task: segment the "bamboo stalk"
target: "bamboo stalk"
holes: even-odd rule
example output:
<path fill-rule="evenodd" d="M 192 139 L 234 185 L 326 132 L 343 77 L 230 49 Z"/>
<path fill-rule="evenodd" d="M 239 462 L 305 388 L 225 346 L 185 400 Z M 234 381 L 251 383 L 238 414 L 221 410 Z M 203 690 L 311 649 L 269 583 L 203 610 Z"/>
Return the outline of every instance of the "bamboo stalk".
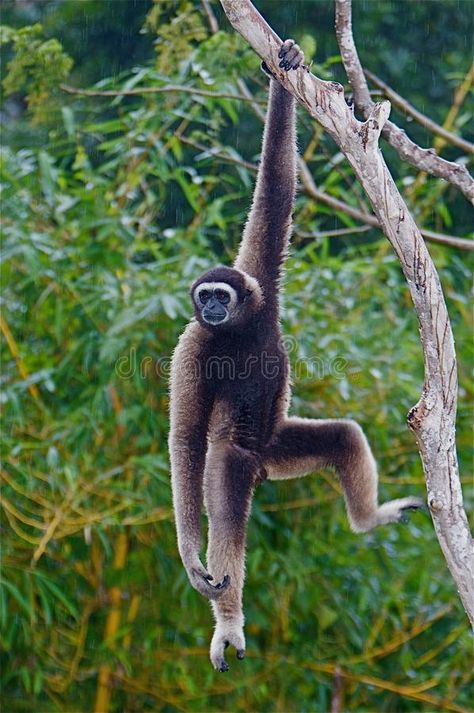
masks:
<path fill-rule="evenodd" d="M 28 372 L 20 355 L 18 347 L 9 327 L 4 317 L 0 314 L 0 329 L 5 338 L 11 353 L 17 365 L 18 370 L 23 380 L 27 380 L 29 376 Z M 41 403 L 40 393 L 36 384 L 28 384 L 28 389 L 31 395 L 35 400 L 36 402 Z"/>
<path fill-rule="evenodd" d="M 130 629 L 124 637 L 123 641 L 123 645 L 124 649 L 129 649 L 131 642 L 132 637 L 131 634 L 131 626 L 135 620 L 138 613 L 141 600 L 141 595 L 135 593 L 132 597 L 126 619 L 127 624 L 130 625 Z"/>
<path fill-rule="evenodd" d="M 115 647 L 115 639 L 120 623 L 120 613 L 121 591 L 120 587 L 113 586 L 109 589 L 108 596 L 110 607 L 106 621 L 104 633 L 104 646 L 112 651 Z M 99 668 L 98 679 L 98 683 L 94 708 L 94 713 L 108 713 L 111 699 L 111 686 L 112 668 L 109 663 L 103 663 Z M 128 539 L 126 531 L 123 531 L 119 533 L 116 543 L 113 563 L 112 567 L 115 572 L 124 568 L 128 552 Z"/>
<path fill-rule="evenodd" d="M 453 103 L 443 123 L 443 128 L 449 131 L 452 129 L 454 122 L 465 99 L 474 82 L 474 61 L 461 83 L 455 88 Z M 443 137 L 437 137 L 434 142 L 434 147 L 438 153 L 440 152 L 447 142 Z"/>

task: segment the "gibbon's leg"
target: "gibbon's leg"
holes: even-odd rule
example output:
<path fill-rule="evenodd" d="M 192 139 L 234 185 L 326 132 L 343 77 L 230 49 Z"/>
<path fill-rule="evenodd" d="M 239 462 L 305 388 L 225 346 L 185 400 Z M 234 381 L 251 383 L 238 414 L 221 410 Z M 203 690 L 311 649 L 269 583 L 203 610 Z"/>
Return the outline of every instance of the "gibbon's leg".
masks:
<path fill-rule="evenodd" d="M 210 659 L 215 669 L 221 672 L 228 671 L 228 666 L 224 657 L 224 651 L 230 643 L 237 649 L 237 658 L 242 659 L 245 654 L 245 640 L 243 631 L 244 619 L 242 608 L 242 596 L 244 580 L 246 529 L 258 466 L 254 457 L 251 453 L 240 447 L 222 441 L 209 446 L 205 471 L 204 496 L 209 522 L 207 565 L 218 582 L 226 575 L 230 575 L 230 584 L 218 600 L 211 602 L 216 622 L 210 649 Z"/>
<path fill-rule="evenodd" d="M 379 506 L 377 492 L 377 469 L 370 447 L 362 430 L 356 422 L 349 420 L 319 420 L 296 418 L 289 418 L 282 423 L 266 450 L 264 465 L 267 470 L 268 479 L 275 480 L 298 477 L 317 469 L 329 466 L 335 467 L 342 485 L 351 529 L 355 532 L 365 532 L 379 525 L 401 521 L 404 510 L 424 507 L 423 501 L 416 497 L 407 497 L 386 502 Z"/>

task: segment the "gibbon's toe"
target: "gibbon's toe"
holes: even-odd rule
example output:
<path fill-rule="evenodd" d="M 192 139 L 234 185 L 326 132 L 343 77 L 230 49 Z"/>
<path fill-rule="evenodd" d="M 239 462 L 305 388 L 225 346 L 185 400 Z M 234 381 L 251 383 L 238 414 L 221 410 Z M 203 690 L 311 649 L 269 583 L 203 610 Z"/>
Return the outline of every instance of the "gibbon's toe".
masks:
<path fill-rule="evenodd" d="M 224 657 L 225 642 L 221 641 L 216 641 L 213 639 L 211 646 L 210 656 L 211 662 L 215 670 L 222 673 L 229 670 L 229 666 L 226 661 Z"/>
<path fill-rule="evenodd" d="M 236 655 L 237 659 L 242 660 L 245 658 L 245 649 L 238 649 Z"/>
<path fill-rule="evenodd" d="M 411 502 L 400 508 L 399 522 L 405 524 L 409 523 L 408 511 L 413 510 L 422 510 L 427 511 L 427 507 L 424 501 L 420 498 L 410 498 Z"/>

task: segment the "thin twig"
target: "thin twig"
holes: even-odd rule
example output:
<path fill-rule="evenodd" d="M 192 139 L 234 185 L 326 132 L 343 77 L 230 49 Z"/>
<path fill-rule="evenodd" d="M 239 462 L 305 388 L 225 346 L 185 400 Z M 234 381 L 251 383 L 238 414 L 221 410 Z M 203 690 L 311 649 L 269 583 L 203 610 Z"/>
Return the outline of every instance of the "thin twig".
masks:
<path fill-rule="evenodd" d="M 331 703 L 331 713 L 341 713 L 342 707 L 343 679 L 342 679 L 340 666 L 337 663 L 334 670 Z"/>
<path fill-rule="evenodd" d="M 217 20 L 208 0 L 201 0 L 202 5 L 208 18 L 209 23 L 211 31 L 214 34 L 218 32 L 219 28 Z"/>
<path fill-rule="evenodd" d="M 224 153 L 219 147 L 209 147 L 199 142 L 189 138 L 181 134 L 176 134 L 177 138 L 183 143 L 211 156 L 224 160 L 226 162 L 242 166 L 243 167 L 252 172 L 256 173 L 258 168 L 256 164 L 247 161 L 235 155 L 228 153 Z"/>
<path fill-rule="evenodd" d="M 375 74 L 367 69 L 362 69 L 369 81 L 383 91 L 384 96 L 388 99 L 396 106 L 423 126 L 433 133 L 443 138 L 447 142 L 452 144 L 471 154 L 474 154 L 474 144 L 447 130 L 420 112 Z"/>
<path fill-rule="evenodd" d="M 149 94 L 168 93 L 174 92 L 185 93 L 201 96 L 214 98 L 229 99 L 244 101 L 249 101 L 245 96 L 231 93 L 219 92 L 180 85 L 174 85 L 170 84 L 157 87 L 144 87 L 125 90 L 101 90 L 77 88 L 63 84 L 59 87 L 68 94 L 92 97 L 100 96 L 105 97 L 138 96 Z"/>
<path fill-rule="evenodd" d="M 367 232 L 373 228 L 369 225 L 364 225 L 362 226 L 355 226 L 346 228 L 323 231 L 304 232 L 296 230 L 293 230 L 293 234 L 302 239 L 309 239 L 311 240 L 325 238 L 341 237 L 347 235 Z"/>
<path fill-rule="evenodd" d="M 305 192 L 316 200 L 323 202 L 336 210 L 342 211 L 353 218 L 362 222 L 381 229 L 380 223 L 375 215 L 363 212 L 318 189 L 315 184 L 311 174 L 305 163 L 301 159 L 299 162 L 300 175 L 304 188 Z M 427 241 L 445 245 L 468 251 L 474 251 L 474 241 L 449 235 L 439 233 L 425 229 L 421 229 L 421 233 Z"/>

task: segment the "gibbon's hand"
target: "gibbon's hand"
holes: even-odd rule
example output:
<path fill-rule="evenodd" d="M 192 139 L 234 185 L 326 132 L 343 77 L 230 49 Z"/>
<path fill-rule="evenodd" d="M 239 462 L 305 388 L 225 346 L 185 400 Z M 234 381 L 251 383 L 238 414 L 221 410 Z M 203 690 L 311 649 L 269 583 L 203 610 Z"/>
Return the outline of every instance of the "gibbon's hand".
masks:
<path fill-rule="evenodd" d="M 279 63 L 279 67 L 287 71 L 291 69 L 297 70 L 296 69 L 303 64 L 304 58 L 304 54 L 294 40 L 290 39 L 286 39 L 280 48 L 278 56 L 281 61 Z M 268 75 L 273 77 L 274 76 L 267 64 L 263 61 L 260 68 Z"/>
<path fill-rule="evenodd" d="M 191 585 L 201 594 L 208 599 L 213 600 L 217 600 L 229 586 L 230 582 L 230 577 L 226 574 L 222 580 L 223 581 L 214 585 L 209 582 L 213 579 L 211 574 L 207 571 L 198 558 L 196 558 L 191 565 L 186 562 L 185 566 Z"/>

